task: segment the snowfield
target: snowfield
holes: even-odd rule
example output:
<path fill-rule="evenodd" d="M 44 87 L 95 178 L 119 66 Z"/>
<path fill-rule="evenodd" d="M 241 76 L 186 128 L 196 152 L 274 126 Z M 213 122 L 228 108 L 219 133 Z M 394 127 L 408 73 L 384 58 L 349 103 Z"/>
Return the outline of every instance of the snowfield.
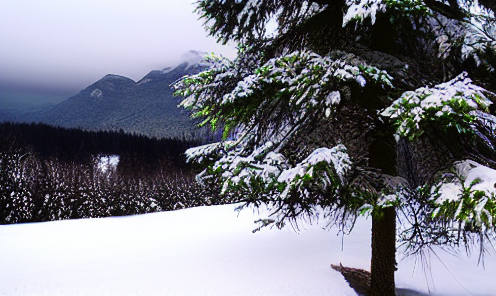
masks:
<path fill-rule="evenodd" d="M 360 219 L 351 235 L 340 236 L 336 230 L 326 231 L 322 229 L 324 224 L 304 225 L 297 234 L 291 227 L 281 230 L 264 228 L 260 232 L 251 233 L 257 226 L 252 222 L 260 216 L 251 210 L 244 210 L 239 214 L 234 211 L 235 205 L 223 205 L 125 217 L 75 220 L 0 226 L 0 295 L 216 295 L 356 295 L 339 272 L 330 267 L 330 263 L 369 270 L 370 260 L 370 219 Z M 431 256 L 432 272 L 425 274 L 419 262 L 415 268 L 415 257 L 403 259 L 400 250 L 396 256 L 400 267 L 396 274 L 397 287 L 406 295 L 496 295 L 496 256 L 494 250 L 485 257 L 485 269 L 477 263 L 477 252 L 468 258 L 462 250 L 457 257 L 443 252 L 437 252 L 443 263 L 434 255 Z"/>

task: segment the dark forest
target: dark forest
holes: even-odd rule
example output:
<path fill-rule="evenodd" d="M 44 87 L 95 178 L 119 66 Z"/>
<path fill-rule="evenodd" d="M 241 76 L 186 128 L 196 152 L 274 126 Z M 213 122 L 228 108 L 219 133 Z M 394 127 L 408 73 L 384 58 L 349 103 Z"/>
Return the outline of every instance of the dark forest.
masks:
<path fill-rule="evenodd" d="M 229 196 L 221 197 L 215 187 L 195 182 L 195 168 L 185 162 L 184 151 L 188 148 L 200 145 L 203 141 L 187 141 L 183 139 L 159 139 L 127 134 L 123 132 L 94 132 L 54 127 L 42 124 L 22 124 L 2 123 L 0 127 L 0 214 L 0 223 L 5 224 L 48 221 L 66 219 L 87 218 L 128 215 L 179 209 L 187 207 L 225 203 L 229 201 Z M 103 171 L 98 165 L 103 156 L 119 156 L 118 164 Z"/>

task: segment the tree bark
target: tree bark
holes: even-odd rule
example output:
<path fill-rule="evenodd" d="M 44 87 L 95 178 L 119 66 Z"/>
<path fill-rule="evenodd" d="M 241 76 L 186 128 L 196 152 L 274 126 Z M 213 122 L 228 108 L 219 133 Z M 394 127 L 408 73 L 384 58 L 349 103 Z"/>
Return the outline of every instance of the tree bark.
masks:
<path fill-rule="evenodd" d="M 395 295 L 395 284 L 394 273 L 396 269 L 395 252 L 396 254 L 396 211 L 394 207 L 388 207 L 375 210 L 372 216 L 372 245 L 371 274 L 371 282 L 370 295 L 375 296 L 386 296 Z M 369 149 L 369 165 L 379 169 L 385 174 L 395 176 L 397 172 L 397 144 L 392 134 L 383 129 L 379 128 L 374 140 Z"/>
<path fill-rule="evenodd" d="M 371 271 L 371 286 L 370 295 L 375 296 L 384 296 L 395 295 L 395 282 L 394 275 L 396 268 L 395 254 L 396 250 L 396 212 L 394 207 L 389 207 L 381 210 L 382 211 L 372 216 L 372 248 Z"/>

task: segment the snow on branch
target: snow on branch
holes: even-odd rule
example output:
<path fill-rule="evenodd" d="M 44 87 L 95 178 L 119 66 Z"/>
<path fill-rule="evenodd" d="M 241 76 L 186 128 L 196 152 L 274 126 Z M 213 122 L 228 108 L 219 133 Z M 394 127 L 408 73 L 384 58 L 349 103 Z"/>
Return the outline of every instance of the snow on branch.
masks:
<path fill-rule="evenodd" d="M 221 41 L 225 42 L 232 40 L 243 42 L 253 38 L 263 38 L 267 36 L 266 28 L 269 21 L 277 19 L 278 25 L 278 32 L 283 32 L 288 30 L 288 28 L 296 24 L 300 24 L 306 20 L 314 16 L 326 8 L 327 4 L 321 5 L 315 1 L 267 0 L 248 0 L 244 1 L 234 0 L 229 1 L 223 0 L 201 0 L 197 2 L 197 11 L 201 13 L 201 18 L 205 19 L 205 24 L 211 35 L 215 35 Z"/>
<path fill-rule="evenodd" d="M 285 199 L 292 190 L 301 191 L 305 197 L 309 194 L 307 186 L 318 184 L 323 188 L 329 187 L 334 188 L 339 187 L 344 181 L 345 175 L 351 168 L 351 162 L 347 153 L 345 146 L 341 144 L 332 148 L 319 148 L 313 151 L 309 156 L 299 163 L 292 167 L 288 163 L 286 158 L 280 153 L 269 151 L 273 146 L 270 142 L 256 149 L 249 155 L 244 157 L 234 153 L 226 155 L 217 161 L 212 170 L 217 174 L 221 174 L 224 183 L 222 193 L 232 189 L 243 187 L 249 190 L 255 186 L 261 187 L 271 193 L 272 198 L 279 199 Z"/>
<path fill-rule="evenodd" d="M 361 23 L 366 19 L 370 17 L 371 19 L 371 24 L 374 25 L 378 13 L 383 13 L 390 10 L 406 15 L 412 15 L 416 14 L 423 15 L 428 15 L 428 7 L 420 0 L 348 0 L 347 5 L 349 6 L 347 11 L 343 18 L 343 27 L 347 25 L 350 21 L 355 20 Z"/>
<path fill-rule="evenodd" d="M 481 111 L 477 111 L 476 113 L 477 119 L 478 122 L 482 125 L 486 127 L 492 134 L 496 135 L 496 116 Z"/>
<path fill-rule="evenodd" d="M 258 182 L 263 187 L 271 184 L 284 169 L 288 167 L 287 159 L 281 154 L 269 150 L 274 147 L 272 141 L 254 149 L 250 155 L 243 156 L 235 151 L 227 154 L 218 160 L 213 167 L 213 172 L 221 175 L 223 182 L 222 194 L 232 187 L 243 186 L 250 188 L 253 182 Z"/>
<path fill-rule="evenodd" d="M 467 16 L 464 20 L 452 19 L 442 15 L 434 15 L 428 18 L 427 23 L 431 32 L 436 36 L 436 40 L 439 45 L 439 57 L 446 58 L 452 54 L 453 49 L 461 48 L 461 56 L 462 60 L 472 57 L 479 66 L 485 61 L 479 57 L 487 50 L 496 52 L 496 26 L 493 12 L 483 10 L 477 5 L 465 6 Z M 486 62 L 486 65 L 490 71 L 494 71 L 491 65 Z"/>
<path fill-rule="evenodd" d="M 476 1 L 459 1 L 455 16 L 436 9 L 431 5 L 451 7 L 442 3 L 444 1 L 430 1 L 412 0 L 347 0 L 348 9 L 343 18 L 343 27 L 355 19 L 360 24 L 369 17 L 373 26 L 378 13 L 392 13 L 392 15 L 401 15 L 407 19 L 415 15 L 421 17 L 415 26 L 421 25 L 418 29 L 433 35 L 438 45 L 438 57 L 445 59 L 456 53 L 458 49 L 461 54 L 460 59 L 465 60 L 472 57 L 479 66 L 483 65 L 491 71 L 495 71 L 494 67 L 482 57 L 489 51 L 496 54 L 496 19 L 493 11 L 481 5 Z"/>
<path fill-rule="evenodd" d="M 401 136 L 413 139 L 423 133 L 425 127 L 424 124 L 428 122 L 434 122 L 445 128 L 454 126 L 461 132 L 466 132 L 471 130 L 471 123 L 477 118 L 476 111 L 479 110 L 486 111 L 492 103 L 484 94 L 491 93 L 481 87 L 473 84 L 465 71 L 452 80 L 432 87 L 423 87 L 413 91 L 409 91 L 405 92 L 387 108 L 381 112 L 382 116 L 390 118 L 397 128 L 396 133 L 397 137 Z"/>
<path fill-rule="evenodd" d="M 185 153 L 187 158 L 187 162 L 193 162 L 201 163 L 205 160 L 213 160 L 220 155 L 230 147 L 235 141 L 225 141 L 223 142 L 218 142 L 204 145 L 187 149 Z"/>
<path fill-rule="evenodd" d="M 281 196 L 282 198 L 286 197 L 289 191 L 295 188 L 304 187 L 304 182 L 314 178 L 314 175 L 318 175 L 317 172 L 322 172 L 321 181 L 324 188 L 328 186 L 335 186 L 337 185 L 332 183 L 344 183 L 345 174 L 351 169 L 351 162 L 345 146 L 340 144 L 332 148 L 319 148 L 315 150 L 305 159 L 292 168 L 287 169 L 280 174 L 277 179 L 277 182 L 285 184 L 285 188 Z M 329 165 L 334 169 L 331 171 L 327 170 Z M 324 164 L 324 168 L 319 168 L 320 164 Z M 339 179 L 335 178 L 336 175 Z"/>
<path fill-rule="evenodd" d="M 292 28 L 296 25 L 300 25 L 309 19 L 313 17 L 323 11 L 328 7 L 328 4 L 319 4 L 313 1 L 301 1 L 299 4 L 302 6 L 295 6 L 294 2 L 287 6 L 282 7 L 279 14 L 277 15 L 278 21 L 278 33 L 286 33 Z"/>
<path fill-rule="evenodd" d="M 259 93 L 269 85 L 276 86 L 279 91 L 275 94 L 275 98 L 289 98 L 288 103 L 289 107 L 296 110 L 315 108 L 324 110 L 329 109 L 331 105 L 340 103 L 341 95 L 335 90 L 340 82 L 354 81 L 362 87 L 366 86 L 367 80 L 391 86 L 392 77 L 385 72 L 373 67 L 365 65 L 351 65 L 340 59 L 334 60 L 327 56 L 322 56 L 310 51 L 297 51 L 283 56 L 271 59 L 257 69 L 250 75 L 239 81 L 233 91 L 223 96 L 221 104 L 230 104 L 246 99 Z"/>
<path fill-rule="evenodd" d="M 372 24 L 374 24 L 376 19 L 376 15 L 378 11 L 383 13 L 386 9 L 386 6 L 382 0 L 360 0 L 357 4 L 357 1 L 352 0 L 348 0 L 346 5 L 349 5 L 347 12 L 343 18 L 343 27 L 347 25 L 351 20 L 357 20 L 362 21 L 370 16 Z"/>
<path fill-rule="evenodd" d="M 237 75 L 233 69 L 233 62 L 222 56 L 217 56 L 213 55 L 204 55 L 204 66 L 208 69 L 198 74 L 185 76 L 172 85 L 176 91 L 175 95 L 184 97 L 183 101 L 178 105 L 181 107 L 196 110 L 201 110 L 214 90 L 221 86 L 225 80 Z"/>
<path fill-rule="evenodd" d="M 496 218 L 496 170 L 490 168 L 470 160 L 467 160 L 455 163 L 454 167 L 451 172 L 444 174 L 440 182 L 432 189 L 433 199 L 437 207 L 433 213 L 433 217 L 440 217 L 459 220 L 473 227 L 492 229 Z"/>
<path fill-rule="evenodd" d="M 392 78 L 387 72 L 369 65 L 352 55 L 343 53 L 333 53 L 338 57 L 321 56 L 311 51 L 297 51 L 269 60 L 261 65 L 251 64 L 247 66 L 244 60 L 261 60 L 250 53 L 247 58 L 243 52 L 234 62 L 228 62 L 224 59 L 217 59 L 213 67 L 199 74 L 185 77 L 174 85 L 177 94 L 186 98 L 179 105 L 195 111 L 194 116 L 204 118 L 203 124 L 210 124 L 214 129 L 218 126 L 223 126 L 231 130 L 235 129 L 239 124 L 248 124 L 253 121 L 270 123 L 273 117 L 280 115 L 276 110 L 284 110 L 285 114 L 295 119 L 292 123 L 299 122 L 309 113 L 316 115 L 321 114 L 328 118 L 342 99 L 340 88 L 346 83 L 354 83 L 360 87 L 364 87 L 368 83 L 375 83 L 385 87 L 392 87 Z M 265 110 L 275 110 L 269 114 Z M 281 123 L 280 117 L 276 120 Z"/>

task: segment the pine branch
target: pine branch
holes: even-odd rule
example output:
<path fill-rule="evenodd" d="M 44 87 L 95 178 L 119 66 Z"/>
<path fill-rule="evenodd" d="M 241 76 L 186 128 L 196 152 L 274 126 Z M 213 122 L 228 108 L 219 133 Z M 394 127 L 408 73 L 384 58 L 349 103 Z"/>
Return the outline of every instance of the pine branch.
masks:
<path fill-rule="evenodd" d="M 496 1 L 492 0 L 479 0 L 479 4 L 480 4 L 485 7 L 491 10 L 495 13 L 496 13 Z"/>
<path fill-rule="evenodd" d="M 424 0 L 424 3 L 431 9 L 449 18 L 459 20 L 463 20 L 466 16 L 466 15 L 460 8 L 458 4 L 457 0 L 449 0 L 450 5 L 447 5 L 441 2 L 439 2 L 435 0 Z"/>

